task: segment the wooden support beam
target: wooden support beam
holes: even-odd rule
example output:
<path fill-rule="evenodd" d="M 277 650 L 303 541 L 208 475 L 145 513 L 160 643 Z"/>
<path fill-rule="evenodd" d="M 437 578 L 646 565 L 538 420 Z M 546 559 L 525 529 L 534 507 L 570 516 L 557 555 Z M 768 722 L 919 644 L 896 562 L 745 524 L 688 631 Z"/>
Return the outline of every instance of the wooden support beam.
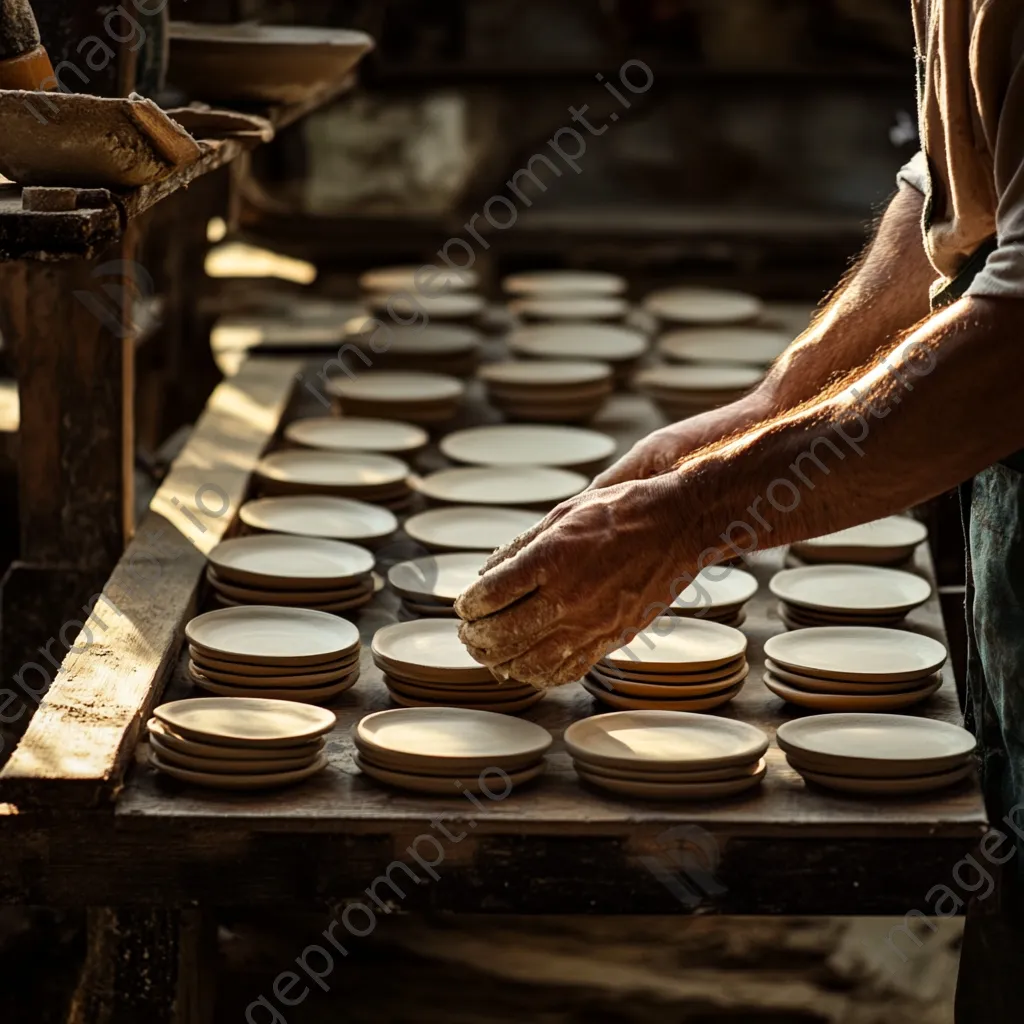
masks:
<path fill-rule="evenodd" d="M 192 613 L 205 569 L 206 554 L 228 532 L 246 495 L 253 467 L 277 430 L 302 363 L 296 360 L 250 360 L 236 377 L 218 386 L 185 448 L 152 501 L 134 539 L 114 569 L 90 617 L 79 608 L 73 630 L 64 632 L 71 650 L 35 714 L 24 737 L 0 775 L 0 789 L 16 804 L 91 806 L 111 798 L 117 791 L 132 757 L 137 736 L 160 693 L 168 670 L 177 660 L 183 627 Z"/>

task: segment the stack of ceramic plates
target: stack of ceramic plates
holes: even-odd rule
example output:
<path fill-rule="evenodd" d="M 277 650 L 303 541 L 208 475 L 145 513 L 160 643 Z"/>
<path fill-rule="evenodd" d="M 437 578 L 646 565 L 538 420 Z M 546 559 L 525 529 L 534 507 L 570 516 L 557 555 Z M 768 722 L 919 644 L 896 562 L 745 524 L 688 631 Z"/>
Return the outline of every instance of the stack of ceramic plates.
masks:
<path fill-rule="evenodd" d="M 455 377 L 434 373 L 368 370 L 351 379 L 336 377 L 330 378 L 327 384 L 328 391 L 335 396 L 345 415 L 394 419 L 422 425 L 432 426 L 449 422 L 458 414 L 465 392 L 464 385 Z"/>
<path fill-rule="evenodd" d="M 148 725 L 149 763 L 161 773 L 186 782 L 217 789 L 261 789 L 291 784 L 315 775 L 328 766 L 322 736 L 335 725 L 335 715 L 326 709 L 272 699 L 206 698 L 174 701 L 156 708 Z"/>
<path fill-rule="evenodd" d="M 654 799 L 712 799 L 732 796 L 758 786 L 766 774 L 765 754 L 770 741 L 764 731 L 742 722 L 675 711 L 653 710 L 610 713 L 574 722 L 565 732 L 564 739 L 579 776 L 589 784 L 618 795 Z"/>
<path fill-rule="evenodd" d="M 477 427 L 455 432 L 442 439 L 439 446 L 442 453 L 454 462 L 485 466 L 533 465 L 590 471 L 601 468 L 616 450 L 616 440 L 605 434 L 577 427 L 522 424 Z"/>
<path fill-rule="evenodd" d="M 686 588 L 673 603 L 669 609 L 672 614 L 699 618 L 735 627 L 740 626 L 745 619 L 744 605 L 754 596 L 758 588 L 757 579 L 744 569 L 723 565 L 703 570 L 691 585 Z"/>
<path fill-rule="evenodd" d="M 922 523 L 907 516 L 893 516 L 792 545 L 790 551 L 804 563 L 854 563 L 884 565 L 900 564 L 910 559 L 916 547 L 927 539 L 927 527 Z"/>
<path fill-rule="evenodd" d="M 508 335 L 508 349 L 515 354 L 526 358 L 567 361 L 583 360 L 604 362 L 610 364 L 617 383 L 628 383 L 639 361 L 649 349 L 648 339 L 642 332 L 625 327 L 597 324 L 565 324 L 530 327 L 516 330 Z"/>
<path fill-rule="evenodd" d="M 541 422 L 581 422 L 593 418 L 602 408 L 613 391 L 612 371 L 607 364 L 590 361 L 514 361 L 485 366 L 477 375 L 485 382 L 491 403 L 511 419 Z"/>
<path fill-rule="evenodd" d="M 293 422 L 285 428 L 285 436 L 288 441 L 303 447 L 341 452 L 373 452 L 395 454 L 414 454 L 427 445 L 430 436 L 421 427 L 411 424 L 385 420 L 353 417 L 314 417 Z"/>
<path fill-rule="evenodd" d="M 791 343 L 792 339 L 787 333 L 756 327 L 711 327 L 707 328 L 684 328 L 667 332 L 658 339 L 657 348 L 660 354 L 670 361 L 722 365 L 743 365 L 766 367 L 773 363 Z"/>
<path fill-rule="evenodd" d="M 643 308 L 662 323 L 702 325 L 721 325 L 743 323 L 756 319 L 763 313 L 763 304 L 756 297 L 736 291 L 679 287 L 660 290 L 648 295 L 643 303 Z"/>
<path fill-rule="evenodd" d="M 408 291 L 429 294 L 445 294 L 470 290 L 478 286 L 479 277 L 474 270 L 426 265 L 418 266 L 410 265 L 373 268 L 362 273 L 358 280 L 359 288 L 365 293 L 375 294 Z"/>
<path fill-rule="evenodd" d="M 513 508 L 463 505 L 433 509 L 411 516 L 404 524 L 405 534 L 428 550 L 441 552 L 480 551 L 491 552 L 504 546 L 537 524 L 542 517 L 539 513 Z"/>
<path fill-rule="evenodd" d="M 771 637 L 765 644 L 765 684 L 774 693 L 793 704 L 825 711 L 861 711 L 880 712 L 905 708 L 929 697 L 942 683 L 940 670 L 946 659 L 946 648 L 936 640 L 906 631 L 876 627 L 853 626 L 849 627 L 813 627 Z"/>
<path fill-rule="evenodd" d="M 927 601 L 931 593 L 930 584 L 923 578 L 911 573 L 891 568 L 860 565 L 829 564 L 782 570 L 770 580 L 771 593 L 779 599 L 779 611 L 784 623 L 791 629 L 825 625 L 890 626 L 900 623 L 910 611 Z"/>
<path fill-rule="evenodd" d="M 261 459 L 256 468 L 262 490 L 273 495 L 317 494 L 359 499 L 394 510 L 401 510 L 407 507 L 412 498 L 409 478 L 410 468 L 405 462 L 393 456 L 374 452 L 343 452 L 296 449 L 276 452 Z"/>
<path fill-rule="evenodd" d="M 612 273 L 593 271 L 553 270 L 518 273 L 508 276 L 502 282 L 502 288 L 507 295 L 529 297 L 572 297 L 617 296 L 626 292 L 626 280 Z"/>
<path fill-rule="evenodd" d="M 972 773 L 975 739 L 966 729 L 942 721 L 899 715 L 843 713 L 817 715 L 785 723 L 777 731 L 777 741 L 792 767 L 809 782 L 840 792 L 870 795 L 908 795 L 936 790 L 960 781 Z"/>
<path fill-rule="evenodd" d="M 485 711 L 475 711 L 462 708 L 415 708 L 379 712 L 362 719 L 352 731 L 357 752 L 355 763 L 367 775 L 385 784 L 414 792 L 453 796 L 485 791 L 496 799 L 511 796 L 514 788 L 540 775 L 544 768 L 544 757 L 553 740 L 550 734 L 538 725 Z"/>
<path fill-rule="evenodd" d="M 384 681 L 395 703 L 410 707 L 419 707 L 440 705 L 488 710 L 499 713 L 518 713 L 533 706 L 543 699 L 543 692 L 525 684 L 497 680 L 488 669 L 473 660 L 458 636 L 459 622 L 449 619 L 426 619 L 417 621 L 396 623 L 379 629 L 373 638 L 372 649 L 374 661 L 384 674 Z"/>
<path fill-rule="evenodd" d="M 443 503 L 509 506 L 549 509 L 586 488 L 589 482 L 588 478 L 576 472 L 545 466 L 498 466 L 462 467 L 437 471 L 414 482 L 416 489 L 430 501 Z"/>
<path fill-rule="evenodd" d="M 318 703 L 330 700 L 354 686 L 359 676 L 360 642 L 356 626 L 344 620 L 315 610 L 266 606 L 221 609 L 198 616 L 187 624 L 185 632 L 189 643 L 189 672 L 194 683 L 203 690 L 225 697 L 261 697 Z"/>
<path fill-rule="evenodd" d="M 345 323 L 346 341 L 366 354 L 375 370 L 430 371 L 462 377 L 472 375 L 479 363 L 482 346 L 480 334 L 474 329 L 454 324 L 392 325 L 375 318 L 357 317 Z"/>
<path fill-rule="evenodd" d="M 375 292 L 364 297 L 368 308 L 386 323 L 400 325 L 414 324 L 417 320 L 428 322 L 450 321 L 459 322 L 474 320 L 484 312 L 486 303 L 480 295 L 466 292 L 453 292 L 445 295 L 440 289 L 436 291 L 418 291 L 408 290 L 389 292 Z"/>
<path fill-rule="evenodd" d="M 224 541 L 210 552 L 207 576 L 220 603 L 227 605 L 271 605 L 312 608 L 328 612 L 354 611 L 372 601 L 375 588 L 373 575 L 374 557 L 368 550 L 348 542 L 285 534 L 265 533 Z"/>
<path fill-rule="evenodd" d="M 748 673 L 746 637 L 735 628 L 698 619 L 666 616 L 656 620 L 628 644 L 604 657 L 589 673 L 583 685 L 599 701 L 615 708 L 639 710 L 655 709 L 699 712 L 723 705 L 739 694 Z"/>
<path fill-rule="evenodd" d="M 398 529 L 398 520 L 391 511 L 371 504 L 351 499 L 317 495 L 302 495 L 259 499 L 244 503 L 239 512 L 239 518 L 250 530 L 356 542 L 372 547 L 380 544 Z"/>
<path fill-rule="evenodd" d="M 562 296 L 534 295 L 511 300 L 508 305 L 509 311 L 523 321 L 551 322 L 620 321 L 629 313 L 629 304 L 625 299 L 617 296 Z"/>
<path fill-rule="evenodd" d="M 762 368 L 746 366 L 681 365 L 671 366 L 666 365 L 642 371 L 634 377 L 634 386 L 651 398 L 669 420 L 678 420 L 734 402 L 750 391 L 763 377 Z"/>
<path fill-rule="evenodd" d="M 454 552 L 428 556 L 398 563 L 388 571 L 388 584 L 401 597 L 403 611 L 409 618 L 456 618 L 454 604 L 461 593 L 477 580 L 488 555 L 480 552 Z"/>

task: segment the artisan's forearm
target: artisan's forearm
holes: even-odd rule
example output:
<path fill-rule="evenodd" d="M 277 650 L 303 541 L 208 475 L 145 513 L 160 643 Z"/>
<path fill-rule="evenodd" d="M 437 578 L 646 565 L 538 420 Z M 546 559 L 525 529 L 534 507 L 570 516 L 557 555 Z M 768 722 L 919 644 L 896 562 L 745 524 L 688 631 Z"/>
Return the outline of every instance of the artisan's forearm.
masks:
<path fill-rule="evenodd" d="M 702 510 L 700 521 L 689 528 L 704 545 L 726 551 L 733 542 L 745 550 L 786 544 L 897 512 L 947 490 L 1024 445 L 1024 420 L 1019 383 L 1024 364 L 1019 325 L 1024 321 L 1024 300 L 965 299 L 920 325 L 869 370 L 844 380 L 813 401 L 688 459 L 678 469 L 683 505 Z"/>

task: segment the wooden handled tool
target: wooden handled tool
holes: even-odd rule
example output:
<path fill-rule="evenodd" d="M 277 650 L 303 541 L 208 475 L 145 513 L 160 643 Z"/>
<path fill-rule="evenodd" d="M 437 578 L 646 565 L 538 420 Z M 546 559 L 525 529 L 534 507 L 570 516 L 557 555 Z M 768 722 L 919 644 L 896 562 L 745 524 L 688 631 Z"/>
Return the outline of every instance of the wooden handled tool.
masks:
<path fill-rule="evenodd" d="M 57 87 L 51 62 L 45 49 L 42 45 L 37 23 L 29 0 L 0 0 L 0 89 L 51 90 Z"/>

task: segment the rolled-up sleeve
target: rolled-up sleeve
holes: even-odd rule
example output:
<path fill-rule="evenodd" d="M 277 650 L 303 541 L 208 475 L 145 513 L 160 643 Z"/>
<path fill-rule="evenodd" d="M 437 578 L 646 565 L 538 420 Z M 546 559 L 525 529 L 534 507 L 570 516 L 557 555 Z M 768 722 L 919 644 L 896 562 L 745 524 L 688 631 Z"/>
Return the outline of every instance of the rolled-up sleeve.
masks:
<path fill-rule="evenodd" d="M 910 186 L 923 195 L 927 195 L 929 190 L 928 185 L 929 180 L 927 162 L 924 151 L 918 151 L 899 171 L 897 175 L 897 187 Z"/>

